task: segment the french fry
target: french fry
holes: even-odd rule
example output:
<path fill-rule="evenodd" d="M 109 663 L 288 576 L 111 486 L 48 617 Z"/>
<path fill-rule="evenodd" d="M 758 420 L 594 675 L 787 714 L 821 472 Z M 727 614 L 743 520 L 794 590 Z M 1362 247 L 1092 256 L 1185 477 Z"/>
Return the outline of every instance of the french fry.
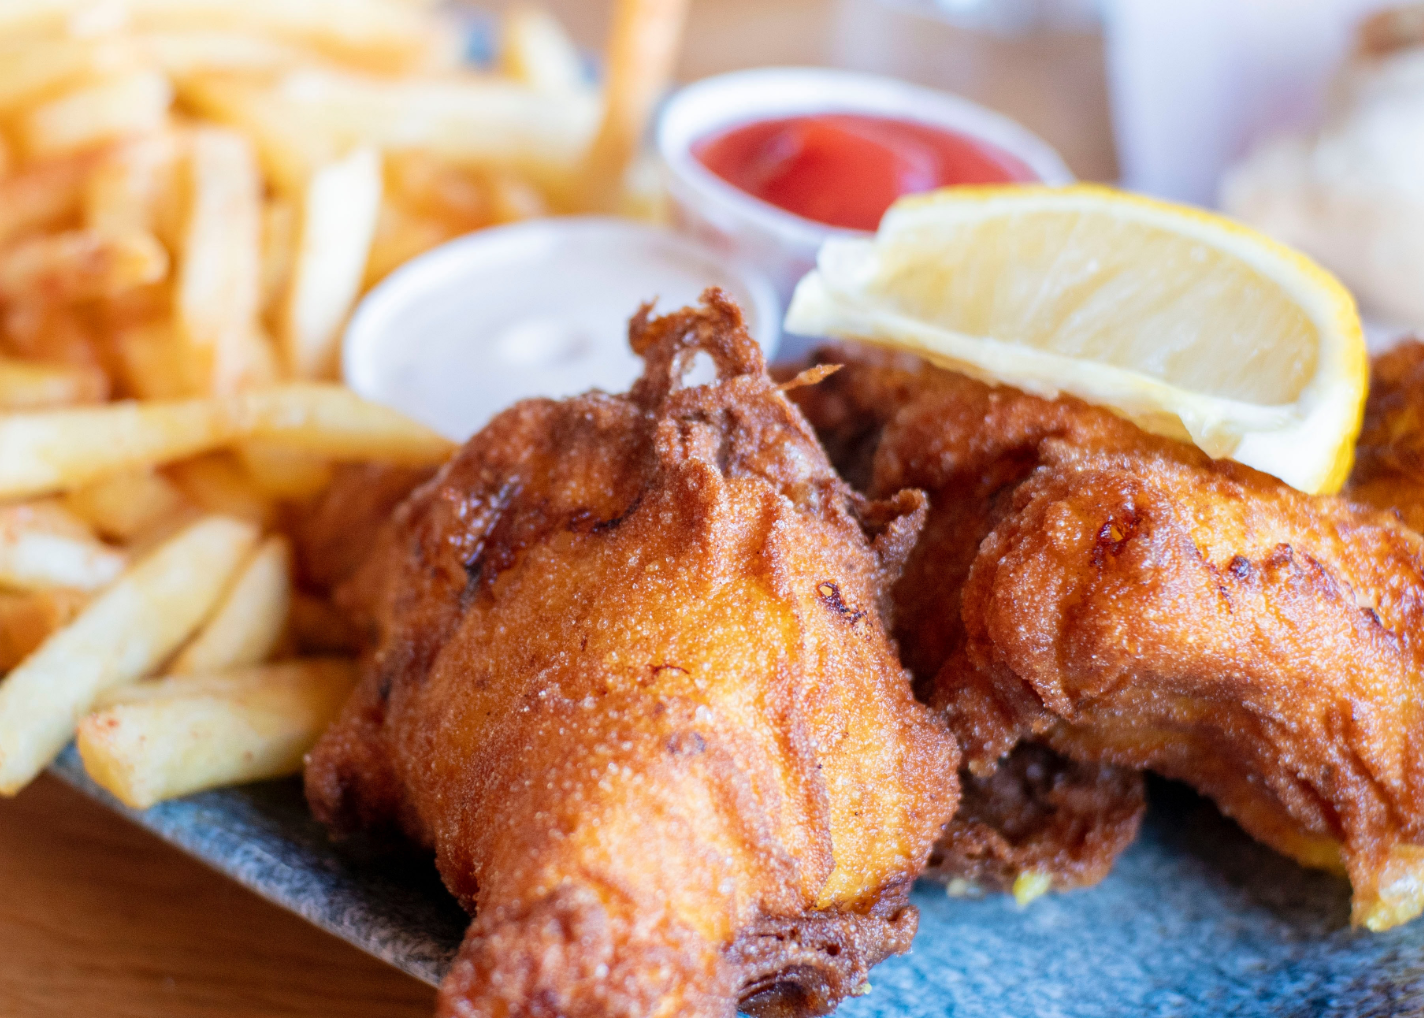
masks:
<path fill-rule="evenodd" d="M 167 78 L 156 70 L 144 69 L 79 88 L 49 102 L 28 110 L 16 119 L 14 131 L 20 147 L 28 158 L 35 159 L 70 153 L 100 145 L 130 135 L 156 131 L 165 125 L 174 92 Z"/>
<path fill-rule="evenodd" d="M 127 12 L 121 5 L 97 0 L 27 0 L 23 2 L 0 4 L 0 37 L 17 41 L 40 41 L 63 37 L 85 38 L 106 33 L 119 27 Z"/>
<path fill-rule="evenodd" d="M 88 524 L 95 532 L 108 539 L 128 543 L 153 530 L 165 521 L 175 519 L 193 508 L 176 484 L 161 474 L 148 470 L 137 470 L 116 475 L 70 493 L 63 499 L 66 508 Z"/>
<path fill-rule="evenodd" d="M 88 229 L 105 233 L 120 234 L 140 231 L 155 234 L 166 244 L 177 248 L 183 213 L 179 173 L 183 147 L 177 132 L 165 131 L 119 144 L 103 154 L 86 180 L 83 203 L 84 222 Z"/>
<path fill-rule="evenodd" d="M 248 373 L 254 362 L 252 344 L 256 341 L 261 294 L 261 182 L 251 147 L 242 135 L 226 129 L 204 128 L 194 131 L 189 146 L 189 210 L 183 234 L 174 297 L 174 322 L 190 377 L 191 391 L 198 393 L 229 393 L 253 381 Z"/>
<path fill-rule="evenodd" d="M 0 48 L 0 117 L 8 118 L 28 107 L 53 99 L 60 92 L 94 78 L 134 69 L 138 65 L 139 52 L 125 40 L 111 37 L 91 38 L 75 38 L 67 35 L 53 40 L 16 39 L 8 35 L 0 35 L 6 41 Z"/>
<path fill-rule="evenodd" d="M 247 521 L 262 529 L 274 523 L 276 508 L 273 503 L 252 481 L 235 457 L 225 451 L 178 462 L 167 468 L 167 474 L 187 499 L 205 511 Z"/>
<path fill-rule="evenodd" d="M 190 388 L 189 374 L 183 348 L 176 337 L 171 321 L 165 319 L 122 327 L 112 335 L 110 345 L 113 352 L 123 394 L 143 400 L 174 400 L 186 395 Z"/>
<path fill-rule="evenodd" d="M 97 540 L 82 521 L 53 502 L 7 506 L 0 509 L 0 587 L 24 591 L 64 588 L 86 591 L 98 590 L 116 579 L 128 563 L 125 555 Z"/>
<path fill-rule="evenodd" d="M 386 176 L 392 201 L 406 211 L 438 221 L 453 234 L 484 228 L 493 222 L 491 187 L 484 173 L 460 166 L 422 151 L 411 150 L 392 154 L 387 160 Z"/>
<path fill-rule="evenodd" d="M 78 727 L 78 750 L 91 778 L 131 808 L 146 808 L 163 800 L 206 789 L 278 777 L 300 772 L 303 758 L 340 709 L 355 682 L 355 667 L 349 660 L 316 659 L 206 675 L 175 677 L 131 687 L 99 712 L 84 719 Z"/>
<path fill-rule="evenodd" d="M 291 549 L 285 538 L 273 535 L 264 541 L 240 570 L 212 617 L 169 667 L 169 673 L 175 675 L 193 675 L 258 664 L 268 660 L 280 642 L 286 628 L 291 596 Z"/>
<path fill-rule="evenodd" d="M 117 295 L 132 289 L 164 279 L 170 266 L 166 249 L 153 235 L 145 232 L 108 233 L 88 229 L 32 237 L 0 251 L 0 300 L 35 300 L 56 304 L 67 303 Z"/>
<path fill-rule="evenodd" d="M 236 445 L 236 452 L 252 482 L 270 498 L 281 500 L 304 500 L 325 489 L 331 482 L 334 472 L 333 465 L 325 459 L 259 440 L 247 440 Z"/>
<path fill-rule="evenodd" d="M 497 171 L 490 175 L 491 209 L 495 224 L 507 224 L 549 215 L 551 211 L 544 195 L 526 180 L 507 172 Z"/>
<path fill-rule="evenodd" d="M 93 328 L 75 309 L 42 301 L 22 300 L 5 309 L 3 320 L 3 335 L 5 347 L 23 359 L 97 370 L 102 367 Z"/>
<path fill-rule="evenodd" d="M 265 321 L 273 321 L 279 312 L 288 287 L 296 252 L 298 221 L 296 202 L 279 197 L 267 201 L 263 206 L 262 232 L 260 313 Z"/>
<path fill-rule="evenodd" d="M 457 235 L 449 224 L 433 217 L 412 213 L 386 200 L 381 207 L 366 267 L 364 286 L 370 288 L 401 265 L 425 251 L 433 248 Z"/>
<path fill-rule="evenodd" d="M 89 599 L 89 595 L 78 591 L 53 589 L 26 593 L 0 592 L 0 676 L 7 672 L 31 654 L 56 631 L 74 619 Z"/>
<path fill-rule="evenodd" d="M 119 473 L 165 464 L 255 438 L 312 455 L 340 461 L 368 460 L 413 465 L 442 463 L 454 449 L 454 444 L 391 409 L 367 402 L 338 384 L 293 383 L 248 391 L 226 398 L 114 403 L 95 408 L 37 412 L 0 417 L 0 500 L 74 490 Z"/>
<path fill-rule="evenodd" d="M 382 179 L 380 156 L 370 148 L 360 149 L 343 160 L 326 167 L 312 177 L 304 197 L 299 243 L 282 321 L 282 340 L 287 368 L 294 377 L 306 379 L 333 378 L 339 373 L 339 333 L 360 291 L 381 205 Z"/>
<path fill-rule="evenodd" d="M 33 410 L 81 404 L 102 402 L 108 395 L 108 380 L 103 372 L 93 367 L 40 363 L 0 357 L 0 411 Z"/>
<path fill-rule="evenodd" d="M 87 175 L 95 160 L 93 152 L 80 155 L 58 158 L 32 164 L 20 172 L 0 179 L 0 243 L 5 243 L 23 234 L 64 220 L 78 211 Z"/>
<path fill-rule="evenodd" d="M 183 29 L 217 30 L 269 38 L 305 47 L 352 66 L 382 73 L 396 73 L 451 66 L 458 58 L 457 36 L 426 12 L 381 0 L 144 0 L 126 0 L 130 19 L 136 29 L 153 31 Z"/>
<path fill-rule="evenodd" d="M 369 145 L 387 151 L 419 149 L 460 164 L 517 168 L 552 186 L 564 185 L 579 165 L 597 129 L 598 100 L 588 93 L 550 94 L 508 80 L 470 74 L 452 75 L 438 79 L 389 79 L 306 68 L 281 77 L 271 93 L 304 121 L 319 123 L 343 146 Z"/>
<path fill-rule="evenodd" d="M 269 74 L 302 65 L 323 62 L 312 50 L 257 35 L 203 29 L 146 33 L 136 38 L 136 47 L 171 77 L 181 78 L 198 74 L 221 73 Z"/>
<path fill-rule="evenodd" d="M 178 81 L 179 95 L 184 104 L 209 119 L 242 132 L 255 146 L 264 173 L 280 193 L 298 199 L 312 174 L 338 157 L 341 148 L 333 134 L 312 118 L 301 115 L 288 103 L 280 101 L 267 86 L 225 75 L 196 75 Z"/>
<path fill-rule="evenodd" d="M 556 18 L 542 8 L 519 6 L 511 9 L 502 23 L 499 65 L 502 72 L 513 79 L 541 91 L 564 94 L 588 90 L 588 82 L 578 49 Z"/>
<path fill-rule="evenodd" d="M 211 516 L 191 526 L 153 552 L 91 602 L 72 623 L 55 633 L 0 683 L 0 795 L 15 795 L 56 756 L 73 735 L 77 719 L 87 713 L 100 693 L 150 674 L 203 623 L 258 537 L 253 527 L 237 521 Z"/>
<path fill-rule="evenodd" d="M 614 24 L 608 48 L 608 65 L 603 118 L 580 175 L 583 209 L 596 212 L 616 212 L 621 204 L 624 176 L 639 150 L 651 112 L 671 79 L 690 0 L 618 0 L 614 14 Z"/>

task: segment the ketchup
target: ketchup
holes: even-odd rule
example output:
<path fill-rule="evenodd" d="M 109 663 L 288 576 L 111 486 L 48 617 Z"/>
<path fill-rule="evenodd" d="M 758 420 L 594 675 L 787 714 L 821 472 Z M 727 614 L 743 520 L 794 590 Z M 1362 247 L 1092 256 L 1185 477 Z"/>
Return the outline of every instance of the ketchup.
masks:
<path fill-rule="evenodd" d="M 741 126 L 696 142 L 692 155 L 714 174 L 743 191 L 793 214 L 833 227 L 874 231 L 888 208 L 899 197 L 950 185 L 1027 182 L 1038 179 L 1032 170 L 1010 154 L 977 139 L 922 123 L 854 114 L 824 114 L 763 121 Z"/>

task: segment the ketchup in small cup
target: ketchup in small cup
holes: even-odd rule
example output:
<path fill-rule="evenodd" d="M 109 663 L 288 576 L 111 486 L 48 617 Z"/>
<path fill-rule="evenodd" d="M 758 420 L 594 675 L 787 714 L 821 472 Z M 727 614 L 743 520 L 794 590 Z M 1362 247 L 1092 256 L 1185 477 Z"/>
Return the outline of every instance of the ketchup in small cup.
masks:
<path fill-rule="evenodd" d="M 800 217 L 835 228 L 874 232 L 887 209 L 900 197 L 952 185 L 1034 182 L 1039 176 L 1015 156 L 977 138 L 920 122 L 853 113 L 825 113 L 765 120 L 735 127 L 700 140 L 692 146 L 692 155 L 711 172 L 743 192 Z"/>

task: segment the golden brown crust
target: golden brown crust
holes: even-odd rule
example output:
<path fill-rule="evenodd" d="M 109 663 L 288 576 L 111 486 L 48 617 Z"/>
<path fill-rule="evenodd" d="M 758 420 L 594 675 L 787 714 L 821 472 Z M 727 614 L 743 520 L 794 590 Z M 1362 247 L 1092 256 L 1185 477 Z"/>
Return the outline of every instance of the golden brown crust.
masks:
<path fill-rule="evenodd" d="M 397 512 L 374 554 L 341 596 L 378 636 L 350 705 L 308 760 L 307 793 L 315 813 L 336 832 L 392 823 L 434 849 L 444 881 L 477 918 L 441 995 L 443 1015 L 732 1015 L 740 996 L 777 985 L 792 1014 L 816 1014 L 859 986 L 870 963 L 905 944 L 903 894 L 956 802 L 954 739 L 915 701 L 880 620 L 883 589 L 924 518 L 923 498 L 909 493 L 890 505 L 869 505 L 838 480 L 801 416 L 770 382 L 734 305 L 714 292 L 703 309 L 633 322 L 632 339 L 648 370 L 629 395 L 523 402 L 500 416 Z M 682 389 L 681 372 L 700 349 L 719 363 L 717 384 Z M 786 951 L 752 950 L 768 930 L 782 931 Z M 836 953 L 806 948 L 814 930 L 838 938 Z M 894 901 L 898 917 L 892 923 L 879 906 Z"/>
<path fill-rule="evenodd" d="M 1424 540 L 1385 514 L 1362 510 L 1342 499 L 1309 497 L 1249 468 L 1204 458 L 1085 452 L 1062 443 L 1047 443 L 1043 468 L 1015 494 L 1014 509 L 984 542 L 963 594 L 966 650 L 941 671 L 938 700 L 956 724 L 971 767 L 991 763 L 1023 736 L 1039 737 L 1070 757 L 1156 771 L 1187 782 L 1211 797 L 1258 839 L 1308 864 L 1329 865 L 1340 854 L 1353 882 L 1356 920 L 1380 929 L 1411 917 L 1420 908 L 1417 862 L 1424 849 L 1424 705 Z"/>
<path fill-rule="evenodd" d="M 817 351 L 816 362 L 845 364 L 845 368 L 817 385 L 792 392 L 843 474 L 873 497 L 911 487 L 927 491 L 931 505 L 926 525 L 893 592 L 893 633 L 924 697 L 931 695 L 935 674 L 964 644 L 959 597 L 980 545 L 1012 503 L 1014 491 L 1039 466 L 1040 446 L 1053 437 L 1087 447 L 1120 448 L 1146 447 L 1170 453 L 1175 443 L 1153 438 L 1107 412 L 1071 399 L 1043 400 L 1010 388 L 994 388 L 957 374 L 933 368 L 913 357 L 843 344 Z M 1046 875 L 1057 890 L 1098 882 L 1134 837 L 1145 807 L 1141 775 L 1114 767 L 1072 762 L 1044 748 L 1025 748 L 1005 761 L 998 775 L 977 777 L 961 771 L 962 805 L 936 848 L 929 877 L 1007 891 L 1024 872 Z"/>
<path fill-rule="evenodd" d="M 364 561 L 393 511 L 413 490 L 433 477 L 434 470 L 372 463 L 338 465 L 331 484 L 320 495 L 297 508 L 290 528 L 295 544 L 298 577 L 304 587 L 327 593 L 348 579 Z"/>
<path fill-rule="evenodd" d="M 1396 514 L 1409 527 L 1424 534 L 1424 343 L 1409 339 L 1372 361 L 1370 388 L 1361 432 L 1356 447 L 1356 461 L 1344 494 L 1351 499 Z"/>

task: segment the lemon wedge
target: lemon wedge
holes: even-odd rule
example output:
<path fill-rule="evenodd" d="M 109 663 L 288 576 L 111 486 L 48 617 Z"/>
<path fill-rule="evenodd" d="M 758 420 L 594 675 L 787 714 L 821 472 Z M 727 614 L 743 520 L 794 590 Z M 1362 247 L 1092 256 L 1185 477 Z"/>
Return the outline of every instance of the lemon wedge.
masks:
<path fill-rule="evenodd" d="M 874 239 L 833 239 L 821 247 L 817 268 L 799 283 L 785 325 L 793 333 L 867 340 L 912 351 L 943 367 L 1050 398 L 1063 392 L 1114 410 L 1151 432 L 1192 442 L 1213 457 L 1236 459 L 1308 492 L 1335 491 L 1348 476 L 1367 389 L 1368 357 L 1354 300 L 1337 280 L 1303 255 L 1225 218 L 1096 186 L 1066 187 L 959 187 L 901 200 L 888 212 Z"/>

